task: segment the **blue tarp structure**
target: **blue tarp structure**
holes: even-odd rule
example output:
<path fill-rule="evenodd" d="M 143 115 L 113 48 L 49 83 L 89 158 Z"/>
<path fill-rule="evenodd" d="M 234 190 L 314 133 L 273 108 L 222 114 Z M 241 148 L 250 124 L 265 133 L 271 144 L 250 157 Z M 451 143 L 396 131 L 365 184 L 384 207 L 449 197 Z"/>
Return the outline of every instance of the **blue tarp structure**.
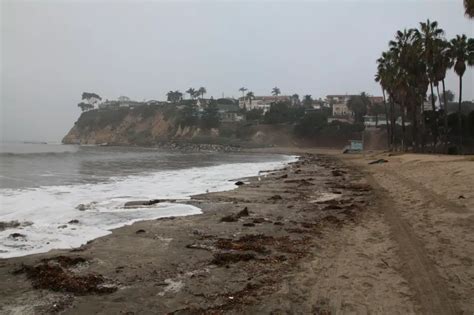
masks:
<path fill-rule="evenodd" d="M 361 140 L 350 140 L 350 150 L 353 151 L 362 151 L 363 149 L 363 141 Z"/>

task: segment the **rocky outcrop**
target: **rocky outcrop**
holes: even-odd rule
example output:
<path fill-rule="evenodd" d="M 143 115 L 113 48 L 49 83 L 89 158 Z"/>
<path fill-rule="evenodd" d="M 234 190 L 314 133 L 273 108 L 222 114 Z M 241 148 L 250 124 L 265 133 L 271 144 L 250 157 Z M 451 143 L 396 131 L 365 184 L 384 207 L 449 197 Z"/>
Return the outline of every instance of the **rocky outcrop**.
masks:
<path fill-rule="evenodd" d="M 167 117 L 162 109 L 154 109 L 145 111 L 125 108 L 119 109 L 87 111 L 83 113 L 70 131 L 61 141 L 65 144 L 88 144 L 129 145 L 152 145 L 157 143 L 176 139 L 187 138 L 191 138 L 201 133 L 201 129 L 194 127 L 182 127 L 177 124 L 174 116 Z"/>
<path fill-rule="evenodd" d="M 169 106 L 140 106 L 133 108 L 121 108 L 102 110 L 94 110 L 83 112 L 75 124 L 61 142 L 65 144 L 143 146 L 160 146 L 189 151 L 210 150 L 233 151 L 236 146 L 248 145 L 255 146 L 279 145 L 286 146 L 294 145 L 294 140 L 291 135 L 292 125 L 270 125 L 246 123 L 221 123 L 220 127 L 208 130 L 204 130 L 196 126 L 187 126 L 182 124 L 183 118 L 183 111 L 171 103 Z"/>

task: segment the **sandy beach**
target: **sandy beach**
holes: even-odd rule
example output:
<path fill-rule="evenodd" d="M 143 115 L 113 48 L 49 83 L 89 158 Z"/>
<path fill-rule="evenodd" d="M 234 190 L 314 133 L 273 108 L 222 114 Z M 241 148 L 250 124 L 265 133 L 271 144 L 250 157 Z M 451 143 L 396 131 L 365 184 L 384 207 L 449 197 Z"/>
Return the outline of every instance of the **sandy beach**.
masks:
<path fill-rule="evenodd" d="M 6 314 L 30 314 L 53 313 L 76 314 L 306 314 L 468 314 L 474 312 L 474 233 L 474 159 L 470 157 L 375 153 L 341 155 L 339 151 L 275 148 L 264 151 L 301 155 L 301 159 L 284 168 L 247 179 L 235 190 L 194 196 L 189 202 L 204 211 L 200 215 L 145 221 L 114 230 L 112 234 L 92 241 L 75 250 L 56 250 L 48 253 L 0 260 L 0 312 Z"/>

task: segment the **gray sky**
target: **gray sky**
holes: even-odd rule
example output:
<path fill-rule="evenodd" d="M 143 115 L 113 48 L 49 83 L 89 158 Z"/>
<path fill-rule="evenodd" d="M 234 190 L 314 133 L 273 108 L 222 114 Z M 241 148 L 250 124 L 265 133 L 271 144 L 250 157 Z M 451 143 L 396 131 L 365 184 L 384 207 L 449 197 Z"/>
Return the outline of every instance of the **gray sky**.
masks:
<path fill-rule="evenodd" d="M 314 97 L 323 97 L 328 94 L 358 93 L 364 91 L 374 95 L 380 95 L 380 88 L 373 80 L 376 67 L 375 61 L 398 29 L 415 27 L 426 18 L 438 21 L 448 37 L 463 33 L 473 38 L 474 21 L 464 18 L 462 0 L 430 1 L 413 1 L 405 0 L 281 2 L 259 0 L 251 1 L 175 1 L 171 2 L 155 1 L 39 1 L 1 0 L 1 92 L 0 131 L 4 140 L 37 140 L 60 141 L 81 113 L 77 105 L 83 91 L 96 92 L 104 98 L 113 99 L 123 94 L 137 100 L 150 99 L 165 99 L 166 91 L 205 86 L 209 96 L 239 96 L 238 88 L 245 86 L 258 95 L 269 94 L 272 87 L 278 86 L 284 94 L 310 94 Z M 473 68 L 464 75 L 464 99 L 474 99 Z M 454 74 L 449 74 L 446 86 L 457 94 L 458 81 Z"/>

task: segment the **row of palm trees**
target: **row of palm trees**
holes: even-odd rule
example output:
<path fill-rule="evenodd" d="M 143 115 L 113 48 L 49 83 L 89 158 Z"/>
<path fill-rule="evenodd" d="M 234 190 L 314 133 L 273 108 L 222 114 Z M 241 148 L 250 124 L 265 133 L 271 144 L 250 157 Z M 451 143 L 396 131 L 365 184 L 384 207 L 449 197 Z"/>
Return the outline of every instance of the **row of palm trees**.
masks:
<path fill-rule="evenodd" d="M 201 87 L 198 89 L 192 88 L 192 87 L 185 91 L 185 93 L 189 94 L 190 99 L 196 99 L 200 97 L 203 99 L 205 94 L 207 93 L 207 91 L 205 87 Z M 178 90 L 174 91 L 170 91 L 167 93 L 167 97 L 168 101 L 175 103 L 181 101 L 183 98 L 184 94 L 182 93 Z M 253 92 L 249 91 L 249 92 L 245 94 L 245 92 L 249 90 L 245 87 L 241 87 L 238 91 L 242 92 L 242 97 L 247 97 L 250 101 L 255 97 Z M 275 86 L 272 90 L 272 95 L 277 96 L 281 94 L 280 88 L 276 87 Z"/>
<path fill-rule="evenodd" d="M 192 99 L 196 99 L 200 97 L 203 99 L 205 94 L 207 93 L 207 91 L 205 87 L 201 87 L 197 89 L 193 89 L 192 87 L 185 91 L 185 93 L 189 94 L 191 100 Z M 176 103 L 182 100 L 184 96 L 184 94 L 178 90 L 174 91 L 169 91 L 167 94 L 167 99 L 169 102 Z"/>
<path fill-rule="evenodd" d="M 377 71 L 375 80 L 381 84 L 387 117 L 389 147 L 394 148 L 396 143 L 400 143 L 403 151 L 410 145 L 416 151 L 424 151 L 429 138 L 432 143 L 432 149 L 439 150 L 439 144 L 444 143 L 443 149 L 448 149 L 448 125 L 447 96 L 445 86 L 445 80 L 447 71 L 452 68 L 459 77 L 459 103 L 458 108 L 459 130 L 458 145 L 462 148 L 462 127 L 461 112 L 463 76 L 467 67 L 474 65 L 474 39 L 459 35 L 450 40 L 446 39 L 442 30 L 436 21 L 427 20 L 426 22 L 421 22 L 418 29 L 407 29 L 397 31 L 395 38 L 389 42 L 389 49 L 383 53 L 377 61 Z M 396 107 L 400 111 L 401 121 L 401 139 L 397 142 Z M 431 111 L 426 111 L 424 107 L 427 93 L 431 94 L 428 98 L 431 102 Z M 409 122 L 412 133 L 410 143 L 408 143 L 406 127 Z M 438 109 L 435 102 L 435 88 L 442 108 Z M 440 82 L 443 90 L 443 99 L 440 98 L 439 88 Z M 387 108 L 387 97 L 389 104 Z"/>
<path fill-rule="evenodd" d="M 251 91 L 244 93 L 249 90 L 248 89 L 244 87 L 239 88 L 239 90 L 242 94 L 242 98 L 245 99 L 246 99 L 251 103 L 252 101 L 255 97 L 254 93 Z M 281 94 L 281 90 L 277 87 L 273 87 L 271 93 L 273 96 L 277 96 Z"/>

